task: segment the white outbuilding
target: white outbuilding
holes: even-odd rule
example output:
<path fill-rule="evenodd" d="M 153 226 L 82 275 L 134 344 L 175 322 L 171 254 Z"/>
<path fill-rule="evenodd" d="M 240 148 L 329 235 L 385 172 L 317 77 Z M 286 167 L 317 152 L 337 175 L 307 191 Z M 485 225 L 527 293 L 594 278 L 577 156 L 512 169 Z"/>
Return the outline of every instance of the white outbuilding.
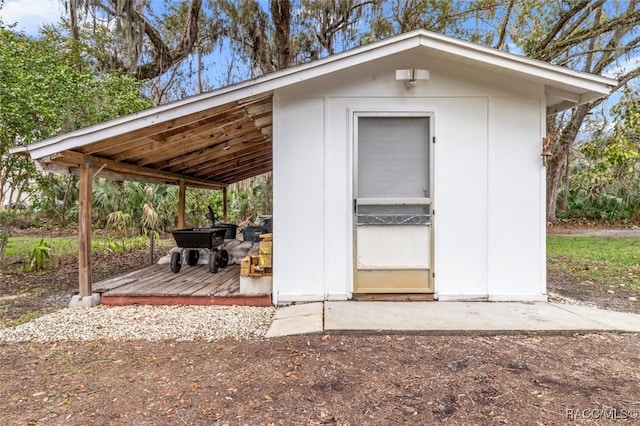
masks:
<path fill-rule="evenodd" d="M 419 30 L 239 84 L 125 117 L 18 149 L 42 163 L 73 168 L 102 167 L 104 172 L 186 185 L 220 187 L 253 174 L 273 170 L 273 303 L 351 299 L 361 295 L 424 295 L 439 300 L 546 301 L 545 208 L 545 132 L 547 115 L 607 96 L 616 81 Z M 241 127 L 228 128 L 230 123 L 242 122 Z"/>

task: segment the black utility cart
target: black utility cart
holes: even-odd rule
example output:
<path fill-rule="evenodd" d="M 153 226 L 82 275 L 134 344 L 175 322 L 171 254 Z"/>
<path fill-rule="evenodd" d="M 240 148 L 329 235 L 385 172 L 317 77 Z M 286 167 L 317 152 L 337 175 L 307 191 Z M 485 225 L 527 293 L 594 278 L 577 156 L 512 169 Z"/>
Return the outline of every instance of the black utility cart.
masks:
<path fill-rule="evenodd" d="M 209 269 L 211 273 L 216 273 L 219 268 L 224 268 L 228 263 L 229 257 L 227 251 L 217 249 L 223 244 L 225 237 L 226 229 L 222 228 L 191 228 L 172 231 L 173 236 L 180 251 L 174 252 L 171 257 L 171 270 L 175 273 L 179 272 L 184 261 L 190 266 L 198 265 L 200 250 L 207 250 L 209 254 Z"/>

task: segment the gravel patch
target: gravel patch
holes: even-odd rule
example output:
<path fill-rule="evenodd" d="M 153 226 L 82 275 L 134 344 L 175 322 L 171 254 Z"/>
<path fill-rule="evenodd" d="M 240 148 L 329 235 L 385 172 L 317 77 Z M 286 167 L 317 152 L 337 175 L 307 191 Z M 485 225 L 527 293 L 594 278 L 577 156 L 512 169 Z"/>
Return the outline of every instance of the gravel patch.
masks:
<path fill-rule="evenodd" d="M 548 295 L 548 301 L 551 303 L 556 303 L 574 305 L 584 306 L 597 308 L 599 307 L 592 303 L 587 303 L 570 297 L 564 296 L 560 294 L 550 291 L 546 294 Z"/>
<path fill-rule="evenodd" d="M 161 306 L 139 305 L 113 307 L 102 305 L 92 307 L 80 307 L 63 309 L 12 328 L 0 329 L 0 342 L 39 342 L 107 340 L 137 340 L 160 341 L 164 340 L 187 341 L 201 340 L 212 341 L 224 338 L 249 339 L 263 337 L 270 325 L 275 311 L 274 307 L 220 306 Z"/>

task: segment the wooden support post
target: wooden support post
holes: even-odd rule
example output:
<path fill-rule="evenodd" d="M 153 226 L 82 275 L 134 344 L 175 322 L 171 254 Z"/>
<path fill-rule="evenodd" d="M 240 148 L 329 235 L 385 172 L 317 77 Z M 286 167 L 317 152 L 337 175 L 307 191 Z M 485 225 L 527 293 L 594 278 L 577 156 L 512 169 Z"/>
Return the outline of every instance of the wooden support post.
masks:
<path fill-rule="evenodd" d="M 92 295 L 92 284 L 91 277 L 92 273 L 91 262 L 91 220 L 92 198 L 93 162 L 90 156 L 85 156 L 83 161 L 80 165 L 79 184 L 79 206 L 78 229 L 78 245 L 79 251 L 78 256 L 79 278 L 79 296 L 84 297 Z"/>
<path fill-rule="evenodd" d="M 178 229 L 185 229 L 185 215 L 186 193 L 186 186 L 184 180 L 179 180 L 179 189 L 178 212 Z"/>
<path fill-rule="evenodd" d="M 228 218 L 228 210 L 227 191 L 227 187 L 222 188 L 223 201 L 223 222 L 227 224 Z"/>

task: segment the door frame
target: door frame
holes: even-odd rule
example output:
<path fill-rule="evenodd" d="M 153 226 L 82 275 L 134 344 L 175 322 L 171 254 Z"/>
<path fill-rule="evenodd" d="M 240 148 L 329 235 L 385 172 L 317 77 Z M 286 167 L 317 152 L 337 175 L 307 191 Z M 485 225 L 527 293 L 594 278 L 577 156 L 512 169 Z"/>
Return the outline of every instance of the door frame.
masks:
<path fill-rule="evenodd" d="M 429 232 L 429 269 L 427 286 L 435 293 L 435 215 L 435 140 L 435 112 L 417 109 L 367 108 L 348 110 L 349 152 L 350 164 L 349 168 L 351 184 L 349 194 L 349 205 L 351 209 L 348 220 L 351 231 L 351 284 L 348 290 L 349 298 L 352 298 L 357 284 L 357 245 L 355 213 L 355 207 L 358 182 L 358 118 L 363 117 L 379 117 L 383 118 L 390 117 L 404 118 L 419 117 L 428 119 L 428 138 L 427 142 L 429 153 L 429 194 L 431 201 L 431 222 Z"/>

